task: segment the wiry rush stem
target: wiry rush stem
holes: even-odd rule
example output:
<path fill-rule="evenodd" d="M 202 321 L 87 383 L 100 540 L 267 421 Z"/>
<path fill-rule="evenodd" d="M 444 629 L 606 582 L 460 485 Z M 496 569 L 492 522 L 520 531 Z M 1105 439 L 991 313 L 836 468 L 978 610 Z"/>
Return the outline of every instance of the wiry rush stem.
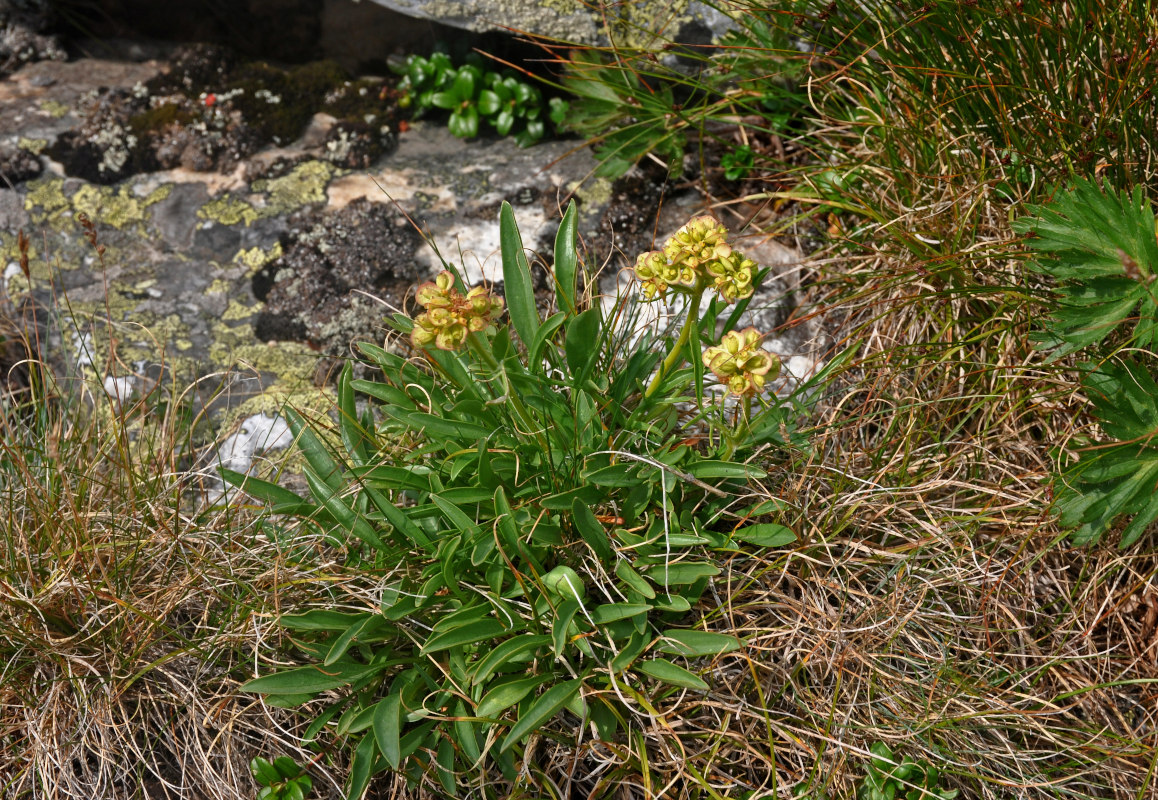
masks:
<path fill-rule="evenodd" d="M 674 346 L 660 367 L 644 394 L 645 398 L 653 395 L 669 372 L 680 363 L 693 327 L 693 321 L 698 320 L 698 312 L 701 299 L 705 288 L 704 284 L 700 281 L 693 289 L 689 299 L 688 310 L 684 325 Z"/>

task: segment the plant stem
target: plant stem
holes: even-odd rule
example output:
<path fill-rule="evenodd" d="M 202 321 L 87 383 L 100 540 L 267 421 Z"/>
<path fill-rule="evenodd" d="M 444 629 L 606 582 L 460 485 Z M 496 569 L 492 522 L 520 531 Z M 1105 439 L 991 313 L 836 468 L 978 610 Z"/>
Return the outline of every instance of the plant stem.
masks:
<path fill-rule="evenodd" d="M 660 367 L 644 394 L 644 398 L 652 396 L 669 372 L 679 364 L 688 341 L 693 325 L 693 320 L 698 320 L 698 313 L 700 302 L 706 286 L 698 282 L 691 294 L 684 325 L 674 346 Z"/>

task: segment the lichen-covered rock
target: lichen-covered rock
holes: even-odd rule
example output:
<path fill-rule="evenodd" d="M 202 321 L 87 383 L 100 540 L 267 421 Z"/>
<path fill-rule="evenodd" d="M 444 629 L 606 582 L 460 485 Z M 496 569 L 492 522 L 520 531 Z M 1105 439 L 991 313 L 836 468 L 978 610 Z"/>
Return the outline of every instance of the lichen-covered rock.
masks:
<path fill-rule="evenodd" d="M 0 185 L 18 184 L 39 176 L 42 170 L 42 165 L 37 155 L 25 147 L 18 146 L 0 146 Z"/>
<path fill-rule="evenodd" d="M 348 355 L 352 341 L 382 339 L 382 321 L 389 307 L 402 308 L 406 294 L 426 273 L 413 259 L 422 238 L 405 217 L 392 208 L 362 198 L 327 216 L 316 212 L 292 219 L 295 232 L 283 255 L 264 266 L 253 278 L 253 294 L 266 305 L 256 318 L 255 333 L 260 340 L 303 340 L 329 355 Z"/>
<path fill-rule="evenodd" d="M 372 0 L 378 4 L 404 14 L 475 32 L 501 30 L 529 33 L 534 36 L 582 44 L 606 45 L 609 26 L 620 45 L 643 46 L 654 44 L 658 35 L 683 42 L 697 43 L 710 41 L 732 27 L 730 18 L 709 4 L 686 0 L 636 0 L 632 2 L 596 4 L 579 0 Z"/>
<path fill-rule="evenodd" d="M 81 100 L 76 110 L 83 122 L 58 137 L 47 153 L 64 166 L 66 174 L 106 185 L 143 172 L 179 168 L 196 171 L 229 171 L 267 145 L 286 145 L 298 138 L 318 112 L 328 114 L 338 120 L 326 141 L 325 158 L 348 168 L 365 168 L 393 146 L 400 113 L 396 102 L 397 94 L 384 79 L 353 79 L 333 62 L 313 62 L 286 70 L 261 62 L 243 62 L 232 52 L 217 45 L 191 45 L 178 49 L 168 70 L 132 87 L 101 88 Z"/>
<path fill-rule="evenodd" d="M 47 0 L 0 0 L 0 77 L 27 63 L 44 60 L 64 60 L 68 55 L 57 38 L 43 33 L 51 16 L 51 9 Z"/>

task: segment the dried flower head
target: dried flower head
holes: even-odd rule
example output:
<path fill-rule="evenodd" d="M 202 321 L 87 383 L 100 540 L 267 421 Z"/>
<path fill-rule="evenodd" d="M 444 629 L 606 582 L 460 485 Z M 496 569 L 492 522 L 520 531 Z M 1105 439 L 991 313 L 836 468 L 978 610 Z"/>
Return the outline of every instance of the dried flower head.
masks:
<path fill-rule="evenodd" d="M 424 347 L 432 343 L 439 349 L 454 350 L 462 346 L 470 332 L 481 332 L 492 324 L 504 307 L 503 301 L 484 287 L 475 287 L 464 296 L 456 289 L 454 275 L 448 271 L 443 271 L 432 281 L 420 285 L 416 292 L 416 301 L 427 310 L 415 318 L 412 333 L 412 342 L 415 347 Z"/>
<path fill-rule="evenodd" d="M 751 395 L 761 392 L 767 382 L 779 375 L 780 365 L 779 357 L 761 348 L 762 335 L 753 327 L 740 331 L 730 331 L 724 335 L 719 346 L 707 348 L 702 355 L 703 365 L 713 372 L 730 393 L 737 395 Z"/>

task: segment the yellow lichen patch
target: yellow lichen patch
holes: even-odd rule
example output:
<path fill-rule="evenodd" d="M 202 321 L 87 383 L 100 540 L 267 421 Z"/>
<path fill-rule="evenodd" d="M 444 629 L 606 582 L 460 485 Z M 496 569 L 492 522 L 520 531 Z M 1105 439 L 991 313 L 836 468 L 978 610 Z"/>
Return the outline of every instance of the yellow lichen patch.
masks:
<path fill-rule="evenodd" d="M 262 215 L 249 203 L 244 200 L 233 195 L 226 195 L 209 202 L 197 210 L 197 214 L 199 218 L 219 223 L 228 226 L 243 224 L 248 227 Z"/>
<path fill-rule="evenodd" d="M 268 199 L 266 207 L 260 212 L 263 217 L 280 215 L 312 203 L 324 203 L 326 199 L 326 187 L 334 172 L 334 168 L 330 163 L 319 161 L 308 161 L 298 166 L 287 175 L 270 180 L 267 185 Z"/>
<path fill-rule="evenodd" d="M 75 212 L 87 214 L 93 221 L 119 229 L 144 222 L 148 208 L 168 197 L 172 190 L 172 184 L 164 184 L 144 197 L 137 197 L 129 186 L 122 186 L 119 190 L 112 187 L 98 186 L 85 184 L 70 199 Z"/>
<path fill-rule="evenodd" d="M 239 250 L 233 259 L 234 263 L 244 265 L 252 275 L 268 263 L 282 256 L 283 250 L 281 243 L 277 242 L 268 251 L 258 246 L 252 248 Z"/>
<path fill-rule="evenodd" d="M 48 144 L 48 140 L 44 139 L 36 139 L 24 137 L 20 137 L 17 142 L 17 148 L 39 155 Z"/>
<path fill-rule="evenodd" d="M 205 290 L 205 294 L 229 294 L 232 290 L 232 284 L 231 282 L 221 278 L 216 278 Z"/>
<path fill-rule="evenodd" d="M 70 200 L 63 192 L 64 179 L 54 177 L 28 183 L 28 190 L 24 201 L 25 209 L 29 212 L 33 222 L 41 223 L 58 216 L 70 207 Z"/>
<path fill-rule="evenodd" d="M 248 306 L 236 300 L 231 300 L 221 317 L 222 320 L 228 320 L 232 321 L 246 319 L 259 311 L 262 305 Z"/>
<path fill-rule="evenodd" d="M 39 106 L 40 110 L 52 117 L 58 119 L 63 117 L 71 111 L 70 107 L 57 101 L 50 99 L 40 101 Z"/>

